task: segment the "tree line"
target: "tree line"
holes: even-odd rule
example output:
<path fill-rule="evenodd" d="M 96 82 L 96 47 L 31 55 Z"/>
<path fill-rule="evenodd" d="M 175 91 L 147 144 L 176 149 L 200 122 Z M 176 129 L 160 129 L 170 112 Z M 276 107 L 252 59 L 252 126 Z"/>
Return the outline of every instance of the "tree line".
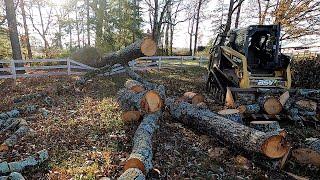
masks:
<path fill-rule="evenodd" d="M 48 58 L 71 52 L 79 48 L 87 46 L 93 46 L 104 52 L 116 51 L 125 46 L 144 36 L 151 36 L 158 44 L 163 55 L 173 55 L 175 36 L 184 31 L 189 35 L 188 53 L 194 55 L 197 51 L 201 34 L 200 31 L 212 34 L 210 38 L 214 40 L 214 34 L 221 33 L 225 36 L 231 28 L 245 27 L 251 19 L 254 24 L 281 24 L 283 29 L 282 39 L 292 39 L 299 38 L 309 35 L 320 35 L 320 0 L 314 0 L 67 0 L 62 5 L 53 1 L 37 0 L 2 0 L 0 14 L 0 41 L 3 45 L 0 49 L 0 58 L 11 57 L 15 59 L 33 58 L 40 49 L 44 57 Z M 203 29 L 202 24 L 206 21 L 211 23 L 211 30 Z M 182 30 L 176 27 L 188 27 Z"/>

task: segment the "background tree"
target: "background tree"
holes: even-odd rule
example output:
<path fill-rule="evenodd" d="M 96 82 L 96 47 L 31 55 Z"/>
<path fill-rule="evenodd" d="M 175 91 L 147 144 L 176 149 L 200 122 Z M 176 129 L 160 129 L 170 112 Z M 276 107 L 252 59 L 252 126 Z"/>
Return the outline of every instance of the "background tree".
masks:
<path fill-rule="evenodd" d="M 17 28 L 16 14 L 15 10 L 15 6 L 13 0 L 5 0 L 6 13 L 6 17 L 8 25 L 9 34 L 12 50 L 12 57 L 13 59 L 22 60 L 21 48 L 20 45 L 19 36 Z M 23 64 L 19 63 L 16 63 L 17 67 L 23 67 Z M 25 71 L 23 70 L 21 70 L 16 72 L 20 73 L 24 73 Z"/>

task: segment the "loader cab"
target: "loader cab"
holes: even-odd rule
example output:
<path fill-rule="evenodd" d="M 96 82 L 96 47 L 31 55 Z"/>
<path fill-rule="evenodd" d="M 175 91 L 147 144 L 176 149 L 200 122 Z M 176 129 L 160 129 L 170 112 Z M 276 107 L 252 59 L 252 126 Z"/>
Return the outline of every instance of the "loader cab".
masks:
<path fill-rule="evenodd" d="M 247 67 L 248 71 L 252 74 L 272 74 L 275 70 L 279 69 L 286 68 L 289 64 L 290 59 L 281 54 L 279 45 L 280 39 L 280 25 L 252 25 L 248 27 L 243 29 L 230 30 L 229 37 L 226 45 L 239 52 L 245 56 L 247 60 Z"/>

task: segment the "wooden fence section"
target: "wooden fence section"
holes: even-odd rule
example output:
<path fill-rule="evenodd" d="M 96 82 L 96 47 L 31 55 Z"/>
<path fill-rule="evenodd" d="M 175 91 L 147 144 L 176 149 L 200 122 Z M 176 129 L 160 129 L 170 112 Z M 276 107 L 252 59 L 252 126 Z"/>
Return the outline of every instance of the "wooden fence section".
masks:
<path fill-rule="evenodd" d="M 97 69 L 70 59 L 34 59 L 32 60 L 0 60 L 0 64 L 4 64 L 4 68 L 0 68 L 0 79 L 4 79 L 9 78 L 13 79 L 22 78 L 43 77 L 47 76 L 64 75 L 81 75 L 85 73 L 90 70 L 94 70 Z M 201 67 L 209 59 L 204 57 L 184 56 L 155 56 L 153 57 L 143 57 L 129 62 L 129 66 L 134 70 L 139 70 L 156 69 L 161 70 L 165 65 L 170 66 L 169 62 L 176 61 L 181 62 L 177 64 L 183 65 L 187 61 L 192 61 L 197 62 Z M 121 73 L 126 72 L 123 66 L 119 64 L 115 64 L 111 69 L 112 70 L 104 74 L 108 76 Z M 22 74 L 16 74 L 20 70 L 24 70 L 28 72 L 28 73 Z M 17 67 L 17 63 L 22 63 L 25 65 L 22 67 Z M 7 72 L 7 74 L 3 74 L 3 72 Z M 29 73 L 31 70 L 33 73 Z"/>

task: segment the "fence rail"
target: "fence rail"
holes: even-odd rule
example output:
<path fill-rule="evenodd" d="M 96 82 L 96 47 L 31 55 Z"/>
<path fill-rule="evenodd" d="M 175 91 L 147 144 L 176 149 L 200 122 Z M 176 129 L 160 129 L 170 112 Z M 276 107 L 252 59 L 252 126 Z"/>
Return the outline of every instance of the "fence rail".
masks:
<path fill-rule="evenodd" d="M 0 68 L 0 72 L 6 72 L 10 74 L 0 74 L 0 79 L 5 79 L 9 78 L 13 79 L 22 78 L 43 77 L 47 76 L 70 75 L 81 75 L 85 73 L 90 70 L 95 70 L 96 68 L 91 67 L 87 65 L 77 62 L 71 59 L 34 59 L 30 60 L 0 60 L 0 64 L 4 64 L 4 67 Z M 135 60 L 129 62 L 128 65 L 134 70 L 139 70 L 156 69 L 160 70 L 166 65 L 170 66 L 170 62 L 175 61 L 179 61 L 178 65 L 182 65 L 186 61 L 190 61 L 197 62 L 199 66 L 205 65 L 203 64 L 209 60 L 205 57 L 185 56 L 154 56 L 152 57 L 142 57 Z M 125 72 L 125 68 L 120 64 L 115 64 L 109 72 L 104 74 L 108 76 Z M 20 70 L 33 71 L 33 73 L 19 74 L 16 72 Z M 54 63 L 51 65 L 44 65 L 38 63 Z M 20 63 L 20 64 L 24 64 L 22 67 L 16 65 Z M 36 70 L 41 70 L 40 72 Z"/>

